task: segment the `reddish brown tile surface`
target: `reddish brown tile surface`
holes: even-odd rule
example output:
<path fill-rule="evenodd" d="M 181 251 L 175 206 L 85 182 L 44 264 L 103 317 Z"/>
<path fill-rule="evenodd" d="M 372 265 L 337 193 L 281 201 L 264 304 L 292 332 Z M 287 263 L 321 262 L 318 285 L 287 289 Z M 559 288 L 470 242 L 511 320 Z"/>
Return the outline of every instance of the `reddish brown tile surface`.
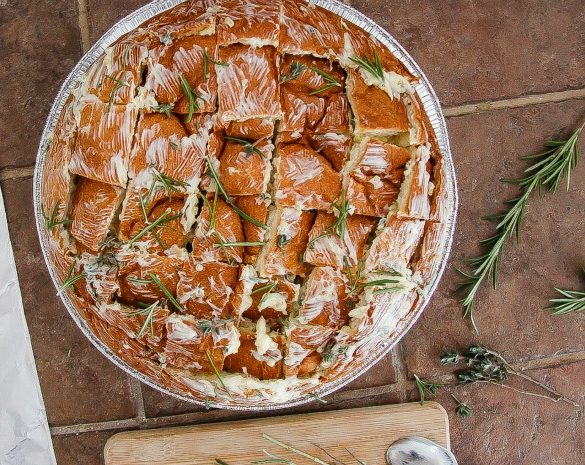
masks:
<path fill-rule="evenodd" d="M 88 14 L 89 38 L 92 44 L 96 41 L 112 26 L 118 21 L 142 6 L 151 2 L 148 0 L 127 0 L 123 1 L 115 0 L 88 0 Z"/>
<path fill-rule="evenodd" d="M 552 369 L 530 372 L 530 375 L 550 385 L 581 405 L 577 407 L 562 402 L 554 403 L 548 400 L 528 396 L 495 386 L 483 385 L 461 386 L 451 390 L 462 401 L 468 403 L 472 410 L 472 417 L 462 418 L 454 414 L 455 402 L 445 390 L 437 398 L 446 408 L 449 413 L 452 447 L 460 464 L 473 465 L 504 464 L 583 464 L 583 452 L 585 448 L 585 421 L 583 380 L 585 376 L 585 362 Z"/>
<path fill-rule="evenodd" d="M 113 432 L 93 432 L 91 433 L 77 434 L 62 436 L 53 436 L 53 443 L 58 465 L 101 465 L 104 463 L 103 458 L 103 452 L 107 439 L 115 433 Z"/>
<path fill-rule="evenodd" d="M 14 252 L 25 311 L 49 422 L 52 425 L 64 425 L 127 418 L 136 415 L 130 401 L 127 376 L 104 357 L 93 347 L 77 327 L 62 304 L 50 279 L 40 249 L 32 214 L 32 184 L 30 180 L 6 181 L 1 185 L 6 207 L 12 244 Z"/>
<path fill-rule="evenodd" d="M 545 195 L 541 201 L 534 195 L 526 212 L 521 244 L 517 247 L 511 240 L 506 248 L 500 269 L 498 290 L 494 292 L 487 284 L 480 292 L 475 311 L 480 337 L 474 337 L 460 316 L 461 307 L 451 293 L 460 278 L 453 267 L 478 252 L 478 240 L 491 234 L 494 225 L 477 219 L 498 212 L 504 200 L 516 195 L 516 188 L 498 182 L 500 178 L 521 173 L 524 165 L 517 156 L 539 151 L 543 138 L 564 136 L 581 121 L 585 113 L 585 100 L 569 103 L 542 105 L 516 110 L 500 111 L 449 119 L 449 126 L 455 163 L 459 179 L 460 208 L 453 250 L 448 270 L 430 304 L 403 342 L 409 369 L 423 377 L 440 371 L 437 357 L 443 349 L 478 341 L 503 353 L 512 360 L 541 357 L 547 355 L 585 349 L 585 318 L 578 314 L 553 316 L 543 310 L 549 297 L 554 295 L 554 286 L 582 288 L 584 284 L 579 270 L 585 261 L 585 243 L 574 236 L 585 227 L 585 186 L 581 181 L 585 176 L 585 162 L 574 171 L 571 191 Z"/>
<path fill-rule="evenodd" d="M 582 87 L 585 83 L 585 42 L 582 35 L 585 22 L 581 0 L 554 2 L 546 0 L 495 1 L 475 0 L 445 1 L 423 0 L 352 0 L 351 4 L 387 29 L 411 54 L 430 79 L 444 104 L 449 105 Z"/>
<path fill-rule="evenodd" d="M 76 2 L 67 0 L 38 1 L 30 0 L 8 0 L 0 2 L 0 81 L 0 168 L 10 166 L 29 166 L 34 163 L 40 135 L 48 112 L 60 84 L 80 56 L 81 50 L 77 15 Z"/>

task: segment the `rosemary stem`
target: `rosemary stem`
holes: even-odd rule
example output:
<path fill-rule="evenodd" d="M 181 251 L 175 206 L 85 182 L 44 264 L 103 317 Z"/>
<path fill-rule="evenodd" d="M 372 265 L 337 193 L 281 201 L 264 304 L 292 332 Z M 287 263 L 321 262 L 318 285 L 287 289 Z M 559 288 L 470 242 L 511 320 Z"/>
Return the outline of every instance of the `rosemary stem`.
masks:
<path fill-rule="evenodd" d="M 284 449 L 301 456 L 321 465 L 331 465 L 331 464 L 298 449 L 294 447 L 284 443 L 276 439 L 265 433 L 262 433 L 262 437 Z"/>

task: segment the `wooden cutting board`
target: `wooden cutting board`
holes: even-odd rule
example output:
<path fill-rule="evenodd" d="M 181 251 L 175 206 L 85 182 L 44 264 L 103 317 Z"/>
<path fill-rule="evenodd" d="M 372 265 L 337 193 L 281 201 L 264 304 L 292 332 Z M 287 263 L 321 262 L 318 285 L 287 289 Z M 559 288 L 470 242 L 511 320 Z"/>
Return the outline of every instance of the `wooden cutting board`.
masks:
<path fill-rule="evenodd" d="M 307 414 L 283 416 L 259 419 L 151 430 L 121 432 L 108 439 L 104 452 L 106 465 L 215 465 L 215 459 L 220 459 L 230 465 L 249 465 L 255 461 L 266 459 L 263 449 L 281 458 L 290 459 L 299 465 L 312 462 L 280 448 L 262 437 L 263 433 L 331 463 L 331 459 L 314 444 L 322 447 L 348 465 L 357 465 L 345 449 L 349 449 L 356 457 L 370 465 L 385 465 L 385 453 L 390 443 L 407 436 L 422 436 L 449 448 L 448 416 L 441 405 L 428 401 L 423 407 L 418 403 L 393 405 Z"/>

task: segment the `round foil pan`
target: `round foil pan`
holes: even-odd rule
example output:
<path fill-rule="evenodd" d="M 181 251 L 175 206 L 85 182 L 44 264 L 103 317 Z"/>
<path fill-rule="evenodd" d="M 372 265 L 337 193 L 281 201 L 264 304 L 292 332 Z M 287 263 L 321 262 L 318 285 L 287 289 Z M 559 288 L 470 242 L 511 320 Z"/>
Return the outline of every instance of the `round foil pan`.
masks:
<path fill-rule="evenodd" d="M 332 381 L 322 383 L 309 395 L 304 395 L 285 403 L 260 403 L 256 405 L 231 404 L 227 402 L 211 403 L 212 407 L 237 410 L 276 410 L 305 404 L 334 392 L 357 378 L 374 365 L 391 350 L 414 324 L 428 303 L 440 280 L 445 268 L 452 243 L 458 203 L 456 178 L 449 143 L 446 125 L 438 99 L 430 83 L 420 68 L 402 46 L 385 30 L 363 14 L 337 0 L 312 0 L 311 2 L 336 14 L 345 20 L 359 26 L 376 38 L 394 54 L 419 81 L 415 88 L 434 130 L 442 157 L 447 178 L 448 204 L 446 208 L 446 231 L 436 258 L 440 265 L 428 288 L 426 299 L 419 299 L 418 304 L 400 317 L 392 334 L 365 358 L 357 367 L 350 365 L 352 369 L 346 374 Z M 33 196 L 36 224 L 44 257 L 54 284 L 57 290 L 61 285 L 49 259 L 47 235 L 43 234 L 44 222 L 41 211 L 41 182 L 47 151 L 58 119 L 68 97 L 77 82 L 110 45 L 123 35 L 131 31 L 147 20 L 183 2 L 185 0 L 155 0 L 132 13 L 117 23 L 100 38 L 82 58 L 67 77 L 56 97 L 48 116 L 42 135 L 38 152 L 34 175 Z M 151 387 L 183 401 L 204 405 L 200 400 L 171 391 L 125 363 L 94 335 L 67 295 L 63 292 L 61 299 L 71 316 L 84 334 L 100 352 L 124 371 Z"/>

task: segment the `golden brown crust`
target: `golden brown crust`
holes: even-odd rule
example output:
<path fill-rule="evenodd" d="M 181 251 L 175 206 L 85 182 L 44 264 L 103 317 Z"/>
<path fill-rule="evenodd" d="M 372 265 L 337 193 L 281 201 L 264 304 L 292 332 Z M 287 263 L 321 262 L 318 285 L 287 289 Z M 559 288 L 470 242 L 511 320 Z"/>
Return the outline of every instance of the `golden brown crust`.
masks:
<path fill-rule="evenodd" d="M 202 263 L 191 259 L 186 261 L 179 273 L 179 281 L 177 287 L 177 299 L 180 304 L 184 305 L 185 311 L 198 319 L 204 319 L 211 320 L 228 318 L 231 314 L 230 297 L 236 284 L 238 275 L 238 267 L 222 263 Z"/>
<path fill-rule="evenodd" d="M 401 99 L 392 98 L 383 90 L 376 86 L 371 86 L 366 83 L 360 71 L 350 70 L 348 74 L 348 96 L 355 118 L 355 133 L 362 135 L 389 136 L 396 136 L 409 131 L 409 121 L 406 107 Z"/>
<path fill-rule="evenodd" d="M 279 41 L 280 27 L 281 1 L 249 0 L 245 2 L 238 0 L 219 0 L 218 5 L 221 18 L 217 23 L 217 30 L 218 44 L 223 46 L 238 43 L 248 44 L 252 46 L 268 45 L 277 46 Z"/>
<path fill-rule="evenodd" d="M 278 159 L 276 168 L 277 172 L 275 182 L 276 191 L 275 195 L 281 205 L 300 208 L 307 210 L 312 209 L 331 211 L 331 204 L 339 195 L 341 187 L 339 175 L 325 158 L 309 147 L 298 144 L 280 145 L 277 150 Z"/>
<path fill-rule="evenodd" d="M 411 156 L 407 150 L 389 143 L 365 139 L 356 149 L 347 182 L 347 195 L 355 209 L 355 213 L 369 216 L 382 217 L 387 215 L 391 206 L 397 198 L 404 178 L 404 169 Z"/>
<path fill-rule="evenodd" d="M 253 118 L 266 118 L 275 119 L 280 116 L 280 105 L 278 101 L 278 86 L 276 62 L 276 50 L 272 47 L 251 48 L 246 45 L 232 45 L 227 47 L 220 48 L 219 55 L 219 60 L 225 63 L 229 62 L 229 66 L 220 66 L 216 68 L 218 83 L 218 87 L 225 90 L 219 96 L 219 116 L 225 122 L 237 120 L 242 121 Z"/>
<path fill-rule="evenodd" d="M 98 251 L 101 243 L 105 238 L 108 232 L 115 213 L 122 199 L 123 190 L 118 187 L 85 178 L 80 178 L 76 185 L 71 204 L 69 231 L 75 240 L 94 252 Z"/>
<path fill-rule="evenodd" d="M 289 0 L 283 0 L 283 21 L 282 21 L 279 47 L 281 51 L 291 54 L 310 54 L 320 57 L 332 57 L 337 56 L 341 53 L 343 46 L 343 30 L 340 18 L 327 10 L 305 1 Z"/>
<path fill-rule="evenodd" d="M 78 133 L 74 152 L 69 163 L 69 169 L 72 173 L 106 183 L 125 187 L 127 180 L 127 172 L 133 134 L 138 112 L 133 106 L 111 105 L 97 101 L 82 103 L 79 110 Z"/>

